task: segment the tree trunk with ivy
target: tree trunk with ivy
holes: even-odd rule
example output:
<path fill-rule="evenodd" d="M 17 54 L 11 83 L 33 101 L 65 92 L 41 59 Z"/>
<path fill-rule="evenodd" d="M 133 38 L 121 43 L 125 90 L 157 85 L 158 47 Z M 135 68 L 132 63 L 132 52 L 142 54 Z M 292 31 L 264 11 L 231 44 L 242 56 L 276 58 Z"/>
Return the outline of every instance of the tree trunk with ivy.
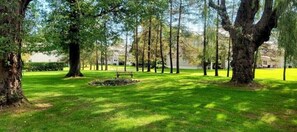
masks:
<path fill-rule="evenodd" d="M 258 48 L 260 46 L 266 41 L 268 41 L 271 34 L 271 30 L 276 27 L 278 16 L 277 12 L 277 8 L 273 7 L 273 0 L 265 0 L 264 11 L 260 20 L 256 24 L 255 21 L 256 21 L 255 16 L 259 10 L 260 2 L 259 0 L 241 0 L 236 19 L 233 25 L 228 15 L 226 7 L 225 0 L 221 0 L 220 4 L 216 4 L 211 0 L 210 2 L 210 6 L 217 10 L 222 20 L 222 25 L 225 30 L 229 31 L 230 35 L 232 39 L 232 52 L 233 52 L 232 56 L 233 60 L 232 59 L 231 65 L 233 68 L 233 74 L 231 82 L 235 84 L 247 84 L 252 83 L 253 79 L 253 70 L 254 56 L 255 52 Z"/>
<path fill-rule="evenodd" d="M 8 0 L 3 0 L 0 6 L 0 12 L 1 16 L 0 21 L 0 34 L 1 38 L 0 43 L 1 47 L 0 48 L 0 88 L 0 108 L 4 106 L 19 106 L 23 103 L 28 101 L 27 100 L 23 93 L 22 88 L 21 82 L 22 74 L 21 48 L 22 39 L 21 36 L 21 28 L 26 8 L 31 0 L 12 1 Z"/>

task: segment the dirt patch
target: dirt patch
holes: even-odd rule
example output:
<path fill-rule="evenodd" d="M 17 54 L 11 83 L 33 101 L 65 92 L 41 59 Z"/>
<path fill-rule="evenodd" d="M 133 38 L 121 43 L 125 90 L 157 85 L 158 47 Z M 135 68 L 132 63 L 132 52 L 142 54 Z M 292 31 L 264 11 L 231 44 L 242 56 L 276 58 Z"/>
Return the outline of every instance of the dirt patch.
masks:
<path fill-rule="evenodd" d="M 125 85 L 134 84 L 138 82 L 139 82 L 139 80 L 127 79 L 110 79 L 108 80 L 95 80 L 91 82 L 89 82 L 89 85 L 94 86 L 121 86 Z"/>

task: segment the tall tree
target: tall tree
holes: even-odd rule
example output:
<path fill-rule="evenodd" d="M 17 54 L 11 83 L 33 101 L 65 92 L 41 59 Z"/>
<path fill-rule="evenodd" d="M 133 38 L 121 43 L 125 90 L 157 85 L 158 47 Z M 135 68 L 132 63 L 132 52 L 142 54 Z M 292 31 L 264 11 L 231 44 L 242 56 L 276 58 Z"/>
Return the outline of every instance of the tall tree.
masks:
<path fill-rule="evenodd" d="M 170 30 L 169 45 L 169 54 L 170 68 L 170 73 L 173 73 L 173 67 L 172 52 L 172 48 L 173 42 L 172 33 L 172 29 L 173 15 L 173 0 L 169 0 L 170 4 Z"/>
<path fill-rule="evenodd" d="M 228 55 L 227 62 L 228 60 L 227 69 L 227 77 L 229 77 L 230 73 L 230 67 L 231 53 L 231 45 L 232 41 L 231 43 L 232 39 L 230 35 L 229 37 L 228 50 Z M 235 4 L 234 0 L 232 0 L 232 6 L 231 17 L 231 21 L 233 21 L 234 17 Z"/>
<path fill-rule="evenodd" d="M 135 42 L 135 57 L 136 65 L 135 63 L 136 69 L 137 73 L 139 70 L 139 50 L 138 35 L 138 23 L 137 25 L 138 21 L 136 17 L 135 35 L 135 40 L 134 38 Z"/>
<path fill-rule="evenodd" d="M 125 50 L 125 55 L 124 66 L 124 70 L 126 73 L 127 69 L 127 63 L 128 49 L 128 32 L 126 33 L 126 37 Z"/>
<path fill-rule="evenodd" d="M 177 49 L 176 54 L 176 72 L 177 74 L 180 73 L 179 62 L 179 55 L 180 57 L 179 52 L 180 52 L 179 49 L 180 46 L 179 45 L 180 41 L 179 43 L 180 39 L 180 30 L 181 22 L 182 8 L 182 0 L 178 1 L 180 2 L 179 5 L 179 13 L 178 22 L 177 37 L 177 44 L 176 51 Z"/>
<path fill-rule="evenodd" d="M 219 15 L 217 11 L 217 16 L 216 20 L 217 18 L 216 23 L 216 50 L 215 65 L 215 76 L 218 76 L 218 72 L 219 60 L 218 62 L 219 58 Z M 218 5 L 219 4 L 219 0 L 217 0 Z"/>
<path fill-rule="evenodd" d="M 286 78 L 287 63 L 291 61 L 289 60 L 296 59 L 297 57 L 297 52 L 296 54 L 297 46 L 297 10 L 296 12 L 297 6 L 297 2 L 295 3 L 293 3 L 293 1 L 291 1 L 288 6 L 287 10 L 285 10 L 284 14 L 280 16 L 280 19 L 278 25 L 278 31 L 279 29 L 278 38 L 278 42 L 280 47 L 283 48 L 284 52 L 284 62 L 283 79 L 285 82 Z"/>
<path fill-rule="evenodd" d="M 206 53 L 207 37 L 206 33 L 207 31 L 207 21 L 208 13 L 207 0 L 204 0 L 204 4 L 203 15 L 204 24 L 203 27 L 204 25 L 203 30 L 203 56 L 202 60 L 203 62 L 202 66 L 203 64 L 203 68 L 204 76 L 208 75 L 207 74 L 207 66 L 206 57 Z"/>
<path fill-rule="evenodd" d="M 31 0 L 21 0 L 17 1 L 5 0 L 1 1 L 0 10 L 0 37 L 1 35 L 0 44 L 1 42 L 0 51 L 0 107 L 5 106 L 18 106 L 25 102 L 27 102 L 26 98 L 23 93 L 22 88 L 21 82 L 22 74 L 22 67 L 21 54 L 22 42 L 21 31 L 25 12 Z"/>
<path fill-rule="evenodd" d="M 220 4 L 216 4 L 211 0 L 210 1 L 210 6 L 217 10 L 222 20 L 222 25 L 225 30 L 229 31 L 232 39 L 232 49 L 233 53 L 232 57 L 233 59 L 231 64 L 233 68 L 233 74 L 231 82 L 235 84 L 250 84 L 253 80 L 253 70 L 254 54 L 258 47 L 262 45 L 264 42 L 269 40 L 271 34 L 271 30 L 276 27 L 277 21 L 279 17 L 278 7 L 273 4 L 274 0 L 265 0 L 264 10 L 261 18 L 257 23 L 255 17 L 255 16 L 259 10 L 260 0 L 241 0 L 239 8 L 237 14 L 236 19 L 233 25 L 227 13 L 226 4 L 226 0 L 221 0 Z"/>
<path fill-rule="evenodd" d="M 148 62 L 147 72 L 150 72 L 151 68 L 151 50 L 152 36 L 152 17 L 150 16 L 149 22 L 149 26 L 148 41 L 148 48 L 147 53 L 148 57 L 148 61 L 147 64 Z"/>
<path fill-rule="evenodd" d="M 161 20 L 160 22 L 160 27 L 159 25 L 160 29 L 159 34 L 160 48 L 160 54 L 161 58 L 162 68 L 161 73 L 164 73 L 165 65 L 163 53 L 163 34 L 162 36 L 163 32 L 163 24 Z"/>
<path fill-rule="evenodd" d="M 69 71 L 66 75 L 66 77 L 72 77 L 83 76 L 83 75 L 80 70 L 80 40 L 79 36 L 80 28 L 80 12 L 78 2 L 77 0 L 66 0 L 69 2 L 70 8 L 69 19 L 70 17 L 70 27 L 68 33 L 68 37 L 70 41 L 69 44 L 69 63 L 70 67 Z"/>

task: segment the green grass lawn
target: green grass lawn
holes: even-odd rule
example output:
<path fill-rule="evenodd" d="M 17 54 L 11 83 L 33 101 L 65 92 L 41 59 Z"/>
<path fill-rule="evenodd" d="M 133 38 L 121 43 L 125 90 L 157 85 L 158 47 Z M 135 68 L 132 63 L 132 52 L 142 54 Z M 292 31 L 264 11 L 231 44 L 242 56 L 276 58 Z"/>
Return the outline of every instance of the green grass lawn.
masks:
<path fill-rule="evenodd" d="M 178 75 L 147 73 L 135 73 L 135 79 L 141 80 L 139 83 L 125 86 L 103 87 L 88 86 L 88 82 L 97 79 L 110 79 L 115 77 L 115 71 L 104 72 L 100 71 L 83 71 L 86 77 L 80 78 L 71 78 L 69 79 L 63 78 L 67 71 L 57 72 L 24 72 L 23 87 L 25 94 L 32 104 L 30 107 L 12 108 L 0 111 L 0 131 L 78 131 L 178 131 L 261 131 L 297 131 L 297 69 L 288 69 L 288 81 L 281 81 L 282 77 L 282 69 L 262 69 L 257 71 L 256 81 L 263 85 L 263 88 L 254 90 L 232 87 L 226 84 L 230 78 L 226 78 L 226 71 L 220 71 L 220 77 L 213 77 L 214 72 L 210 71 L 208 76 L 204 77 L 201 70 L 181 70 L 182 73 Z"/>

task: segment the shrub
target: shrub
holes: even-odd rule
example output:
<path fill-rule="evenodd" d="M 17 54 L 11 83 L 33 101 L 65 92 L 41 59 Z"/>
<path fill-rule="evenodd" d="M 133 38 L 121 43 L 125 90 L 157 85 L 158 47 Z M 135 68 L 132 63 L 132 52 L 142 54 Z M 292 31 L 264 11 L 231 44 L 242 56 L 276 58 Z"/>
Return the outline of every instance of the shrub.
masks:
<path fill-rule="evenodd" d="M 65 66 L 65 63 L 63 62 L 28 62 L 30 63 L 25 63 L 23 69 L 27 71 L 62 71 L 64 66 Z"/>

